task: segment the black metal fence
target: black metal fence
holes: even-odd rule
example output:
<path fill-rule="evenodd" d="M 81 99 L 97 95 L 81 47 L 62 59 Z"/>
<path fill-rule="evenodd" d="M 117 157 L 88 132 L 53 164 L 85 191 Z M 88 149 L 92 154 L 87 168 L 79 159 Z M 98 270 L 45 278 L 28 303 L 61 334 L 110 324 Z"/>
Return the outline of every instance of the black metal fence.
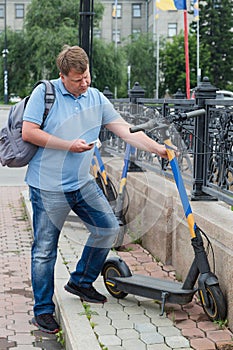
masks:
<path fill-rule="evenodd" d="M 212 85 L 206 76 L 195 91 L 195 99 L 185 100 L 179 92 L 174 99 L 148 99 L 144 98 L 144 91 L 137 82 L 129 94 L 129 98 L 114 100 L 110 91 L 106 88 L 104 92 L 106 96 L 110 98 L 115 107 L 121 114 L 124 119 L 133 124 L 138 124 L 148 120 L 152 117 L 151 113 L 151 109 L 156 108 L 160 113 L 162 118 L 167 118 L 171 113 L 184 112 L 188 112 L 196 109 L 203 108 L 207 111 L 203 116 L 174 124 L 171 124 L 169 128 L 173 143 L 178 147 L 179 151 L 178 163 L 183 174 L 184 180 L 192 186 L 191 200 L 221 200 L 232 206 L 233 204 L 233 99 L 229 100 L 216 99 L 216 94 L 217 88 Z M 157 172 L 163 172 L 164 175 L 169 177 L 171 174 L 168 162 L 150 153 L 137 150 L 134 156 L 132 154 L 132 162 L 138 166 Z M 125 151 L 125 143 L 114 135 L 104 130 L 101 136 L 101 140 L 104 141 L 102 151 L 117 155 L 123 156 Z M 148 135 L 160 142 L 159 133 L 152 132 Z"/>

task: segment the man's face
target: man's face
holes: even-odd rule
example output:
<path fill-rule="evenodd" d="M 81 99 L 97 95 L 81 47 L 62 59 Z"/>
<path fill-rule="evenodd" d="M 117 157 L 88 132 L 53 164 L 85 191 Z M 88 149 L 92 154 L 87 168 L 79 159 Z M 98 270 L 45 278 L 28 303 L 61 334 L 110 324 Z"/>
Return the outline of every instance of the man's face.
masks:
<path fill-rule="evenodd" d="M 68 91 L 72 94 L 77 97 L 82 94 L 86 92 L 91 83 L 91 79 L 89 70 L 89 66 L 86 71 L 82 74 L 81 74 L 77 72 L 73 69 L 72 68 L 67 76 L 66 76 L 61 73 L 60 74 L 61 79 L 67 91 Z"/>

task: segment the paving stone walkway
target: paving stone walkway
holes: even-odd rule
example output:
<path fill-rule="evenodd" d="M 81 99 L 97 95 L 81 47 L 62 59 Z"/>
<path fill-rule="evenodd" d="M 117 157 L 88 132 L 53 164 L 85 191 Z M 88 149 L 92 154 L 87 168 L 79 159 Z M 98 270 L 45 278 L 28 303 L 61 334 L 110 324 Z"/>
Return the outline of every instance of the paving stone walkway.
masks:
<path fill-rule="evenodd" d="M 193 349 L 200 350 L 210 350 L 215 349 L 228 350 L 233 349 L 232 333 L 228 328 L 220 329 L 218 325 L 209 321 L 203 311 L 196 298 L 190 304 L 183 306 L 173 305 L 166 305 L 166 315 L 159 317 L 160 309 L 159 305 L 152 300 L 129 295 L 124 299 L 118 300 L 108 295 L 100 276 L 95 286 L 108 296 L 108 302 L 103 305 L 84 305 L 81 314 L 87 315 L 91 325 L 91 330 L 98 339 L 99 347 L 105 350 L 166 350 L 170 349 L 183 350 Z M 0 259 L 1 263 L 0 280 L 0 350 L 15 348 L 23 350 L 41 349 L 50 350 L 59 350 L 63 348 L 55 336 L 40 332 L 29 322 L 32 316 L 33 298 L 30 279 L 30 253 L 32 238 L 31 226 L 25 214 L 25 209 L 22 203 L 21 192 L 26 187 L 0 187 Z M 131 244 L 126 246 L 124 251 L 117 252 L 125 261 L 133 272 L 154 276 L 175 279 L 175 268 L 157 263 L 151 255 L 139 245 Z M 84 242 L 77 238 L 77 232 L 84 232 L 84 227 L 79 223 L 68 222 L 64 227 L 59 246 L 62 256 L 66 263 L 66 268 L 72 270 Z M 72 350 L 81 349 L 78 343 Z M 73 317 L 72 312 L 65 317 Z M 67 300 L 71 300 L 72 296 L 68 296 Z"/>
<path fill-rule="evenodd" d="M 211 350 L 215 349 L 228 350 L 233 349 L 233 335 L 231 331 L 226 328 L 220 329 L 218 324 L 209 321 L 198 301 L 195 296 L 192 302 L 184 306 L 170 304 L 166 303 L 166 314 L 160 317 L 160 306 L 152 300 L 136 296 L 128 295 L 126 298 L 118 300 L 109 295 L 103 285 L 102 276 L 96 282 L 97 289 L 108 297 L 108 302 L 103 305 L 90 304 L 89 316 L 92 327 L 99 341 L 109 350 L 166 350 L 170 349 L 185 350 L 191 349 L 200 350 Z M 130 268 L 132 272 L 159 278 L 165 278 L 174 280 L 176 274 L 173 266 L 166 266 L 156 261 L 147 251 L 137 244 L 127 244 L 124 250 L 116 252 L 127 264 Z M 82 250 L 83 245 L 86 239 L 84 226 L 80 223 L 71 221 L 66 223 L 64 228 L 62 237 L 59 244 L 61 253 L 66 265 L 70 272 L 74 269 L 78 257 Z"/>
<path fill-rule="evenodd" d="M 29 322 L 32 317 L 33 297 L 30 278 L 30 253 L 32 238 L 32 233 L 29 221 L 26 215 L 21 196 L 21 191 L 25 187 L 0 187 L 0 263 L 1 267 L 0 274 L 0 350 L 5 350 L 15 348 L 19 350 L 33 350 L 38 349 L 57 350 L 62 349 L 61 345 L 58 343 L 55 335 L 48 335 L 39 331 Z"/>
<path fill-rule="evenodd" d="M 211 322 L 205 314 L 196 296 L 194 297 L 192 302 L 184 306 L 169 304 L 166 305 L 166 314 L 168 319 L 172 321 L 174 326 L 181 331 L 182 336 L 186 337 L 190 342 L 191 348 L 198 350 L 222 349 L 227 346 L 231 349 L 233 349 L 232 332 L 227 329 L 219 329 L 219 325 Z M 154 277 L 175 279 L 175 269 L 171 266 L 164 266 L 160 263 L 156 263 L 151 255 L 140 246 L 132 247 L 133 250 L 130 255 L 127 253 L 119 252 L 119 254 L 130 267 L 133 272 L 138 273 L 147 274 Z"/>

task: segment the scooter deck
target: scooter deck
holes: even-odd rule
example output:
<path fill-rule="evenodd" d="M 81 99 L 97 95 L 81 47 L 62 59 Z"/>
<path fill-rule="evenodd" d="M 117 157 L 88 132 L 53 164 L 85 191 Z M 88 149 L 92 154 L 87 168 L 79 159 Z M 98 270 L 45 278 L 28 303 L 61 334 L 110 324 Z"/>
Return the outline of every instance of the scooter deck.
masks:
<path fill-rule="evenodd" d="M 189 290 L 182 289 L 183 284 L 179 282 L 162 279 L 154 278 L 154 277 L 137 274 L 127 277 L 111 277 L 110 280 L 115 283 L 115 288 L 129 294 L 132 294 L 149 298 L 161 301 L 165 298 L 166 302 L 175 303 L 182 305 L 189 303 L 192 300 L 193 296 L 197 290 L 196 288 Z"/>

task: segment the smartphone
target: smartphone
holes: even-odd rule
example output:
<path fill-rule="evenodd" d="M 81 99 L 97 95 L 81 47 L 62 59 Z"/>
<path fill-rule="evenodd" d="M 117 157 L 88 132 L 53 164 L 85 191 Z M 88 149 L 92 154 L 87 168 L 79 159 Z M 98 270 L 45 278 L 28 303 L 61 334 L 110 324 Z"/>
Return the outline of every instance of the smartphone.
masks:
<path fill-rule="evenodd" d="M 96 140 L 94 140 L 88 143 L 89 146 L 91 146 L 99 141 L 98 140 L 97 138 Z"/>

